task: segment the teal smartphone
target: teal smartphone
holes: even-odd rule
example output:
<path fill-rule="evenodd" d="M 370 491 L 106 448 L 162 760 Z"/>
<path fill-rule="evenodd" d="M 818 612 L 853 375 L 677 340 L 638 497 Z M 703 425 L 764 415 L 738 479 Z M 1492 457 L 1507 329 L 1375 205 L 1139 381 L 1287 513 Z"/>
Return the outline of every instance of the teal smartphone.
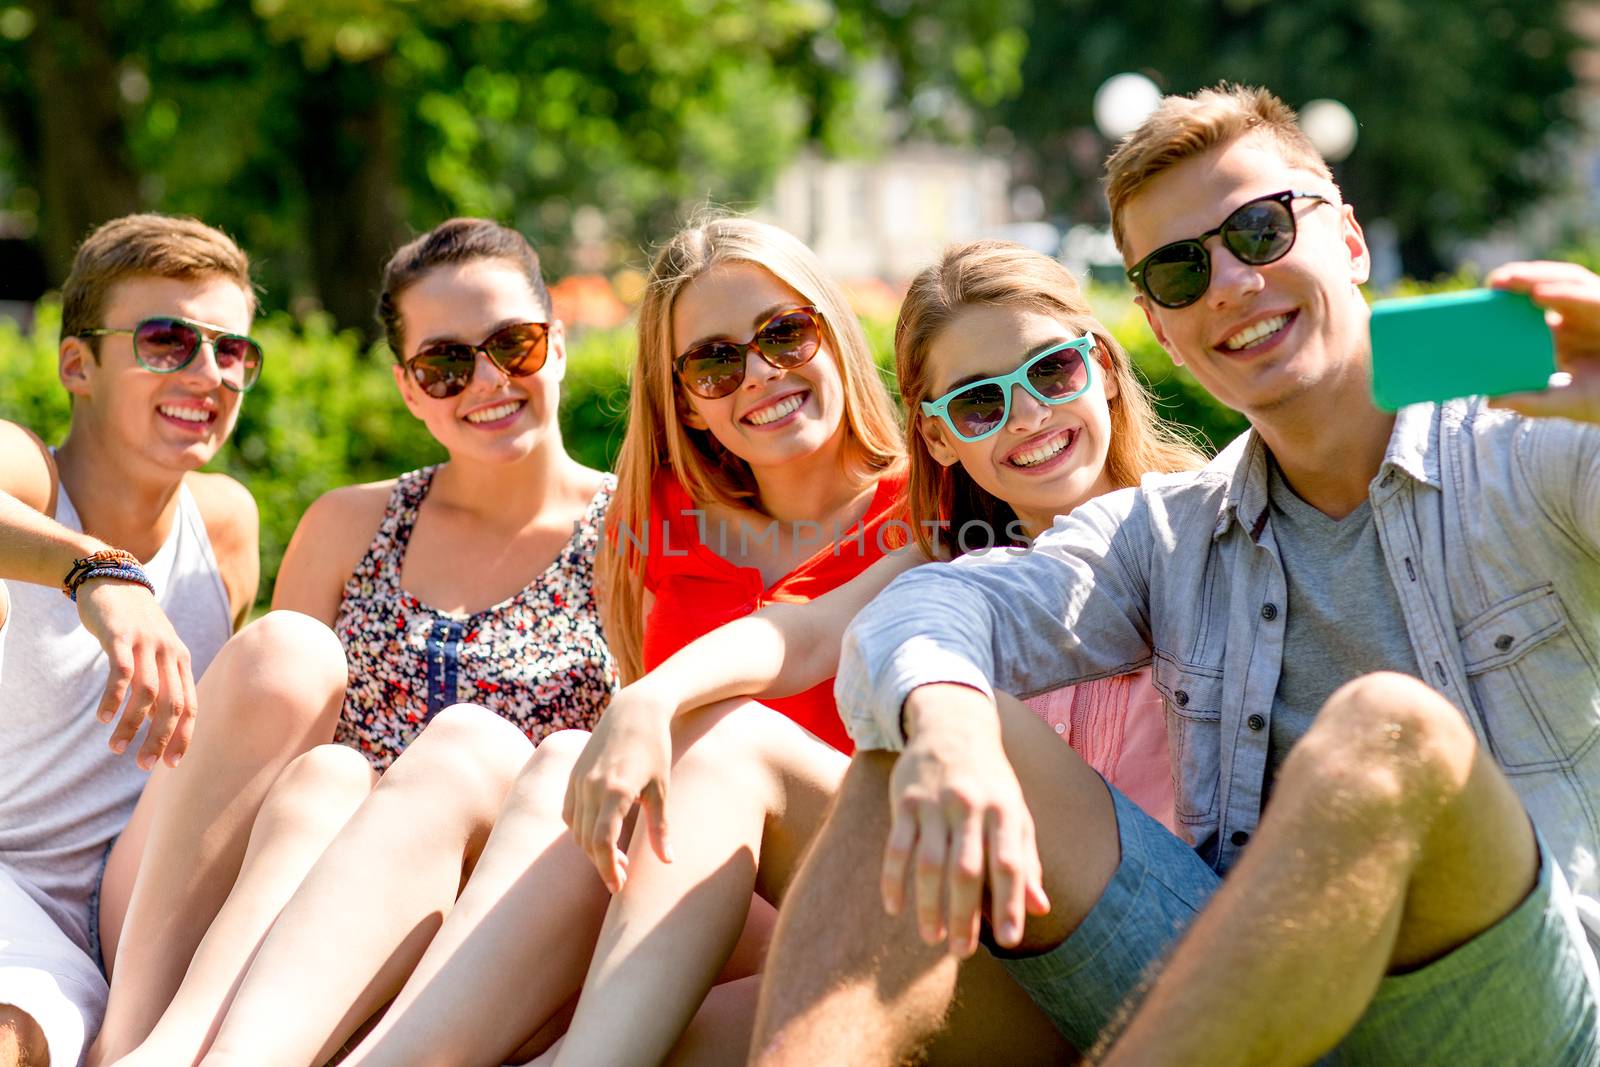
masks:
<path fill-rule="evenodd" d="M 1381 301 L 1372 305 L 1370 328 L 1374 398 L 1380 408 L 1392 411 L 1411 403 L 1444 400 L 1472 395 L 1496 395 L 1545 388 L 1556 369 L 1554 343 L 1542 310 L 1522 294 L 1498 290 L 1479 289 Z"/>

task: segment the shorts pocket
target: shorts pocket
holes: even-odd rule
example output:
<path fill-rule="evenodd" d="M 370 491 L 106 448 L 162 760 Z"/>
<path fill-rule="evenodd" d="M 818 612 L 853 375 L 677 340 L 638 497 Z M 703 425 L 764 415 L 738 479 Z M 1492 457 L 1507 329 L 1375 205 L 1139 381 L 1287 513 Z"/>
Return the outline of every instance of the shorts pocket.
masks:
<path fill-rule="evenodd" d="M 1220 757 L 1222 678 L 1220 670 L 1184 664 L 1157 650 L 1152 665 L 1152 683 L 1161 694 L 1165 705 L 1169 748 L 1175 782 L 1175 810 L 1180 820 L 1190 827 L 1215 820 L 1220 790 Z"/>
<path fill-rule="evenodd" d="M 1459 634 L 1469 682 L 1489 746 L 1502 768 L 1510 773 L 1567 769 L 1600 738 L 1600 707 L 1595 696 L 1600 689 L 1600 675 L 1592 655 L 1573 631 L 1566 610 L 1553 586 L 1548 583 L 1506 599 L 1462 627 Z"/>

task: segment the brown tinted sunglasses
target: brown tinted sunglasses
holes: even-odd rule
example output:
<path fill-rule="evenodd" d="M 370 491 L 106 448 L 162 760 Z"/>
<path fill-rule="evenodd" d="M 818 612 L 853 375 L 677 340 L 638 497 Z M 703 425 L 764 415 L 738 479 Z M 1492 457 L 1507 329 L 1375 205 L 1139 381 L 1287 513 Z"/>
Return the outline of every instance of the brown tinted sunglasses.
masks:
<path fill-rule="evenodd" d="M 675 358 L 673 366 L 676 376 L 689 392 L 706 399 L 717 399 L 732 394 L 744 380 L 747 351 L 755 350 L 770 366 L 784 370 L 797 368 L 810 361 L 821 345 L 821 319 L 815 307 L 803 306 L 779 312 L 762 324 L 751 339 L 744 342 L 717 340 L 698 345 Z"/>
<path fill-rule="evenodd" d="M 496 331 L 476 345 L 459 342 L 439 342 L 426 346 L 405 362 L 405 367 L 421 389 L 430 397 L 442 399 L 458 395 L 466 389 L 474 374 L 477 354 L 481 353 L 510 378 L 523 377 L 537 373 L 545 363 L 548 350 L 549 323 L 527 322 L 510 324 Z"/>

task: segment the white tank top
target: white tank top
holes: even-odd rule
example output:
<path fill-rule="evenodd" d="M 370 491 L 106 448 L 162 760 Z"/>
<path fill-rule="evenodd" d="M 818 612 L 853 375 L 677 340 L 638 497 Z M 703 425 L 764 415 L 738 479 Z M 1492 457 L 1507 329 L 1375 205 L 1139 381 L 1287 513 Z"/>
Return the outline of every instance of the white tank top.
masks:
<path fill-rule="evenodd" d="M 80 625 L 76 605 L 55 588 L 13 581 L 9 586 L 10 612 L 0 633 L 0 861 L 61 928 L 87 950 L 89 945 L 90 901 L 96 891 L 104 853 L 125 825 L 148 777 L 133 761 L 146 730 L 142 730 L 121 757 L 110 752 L 107 741 L 115 725 L 101 724 L 94 715 L 108 678 L 107 658 L 96 640 Z M 198 508 L 187 487 L 180 485 L 174 529 L 145 567 L 160 603 L 191 654 L 193 673 L 197 680 L 232 632 L 229 602 Z M 63 525 L 81 532 L 81 520 L 62 486 L 54 518 Z"/>

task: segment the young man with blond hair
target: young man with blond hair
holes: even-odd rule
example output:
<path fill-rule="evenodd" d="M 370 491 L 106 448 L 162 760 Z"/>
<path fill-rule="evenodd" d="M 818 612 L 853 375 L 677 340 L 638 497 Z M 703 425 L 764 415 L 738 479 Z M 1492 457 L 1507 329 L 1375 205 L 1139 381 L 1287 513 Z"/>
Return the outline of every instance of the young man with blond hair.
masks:
<path fill-rule="evenodd" d="M 1218 399 L 1246 415 L 1252 428 L 1198 474 L 1161 477 L 1083 505 L 1023 554 L 913 570 L 860 615 L 846 638 L 836 692 L 859 749 L 835 809 L 783 908 L 753 1045 L 757 1064 L 900 1063 L 943 1023 L 961 982 L 993 981 L 993 964 L 957 971 L 977 945 L 986 898 L 991 952 L 1079 1048 L 1111 1064 L 1496 1064 L 1600 1064 L 1600 975 L 1600 426 L 1600 277 L 1569 264 L 1513 264 L 1489 278 L 1545 306 L 1570 387 L 1490 404 L 1480 398 L 1381 412 L 1372 403 L 1365 299 L 1369 257 L 1359 222 L 1287 107 L 1266 91 L 1225 86 L 1165 102 L 1108 162 L 1113 229 L 1157 340 Z M 1012 698 L 1144 665 L 1166 698 L 1181 838 L 1164 830 L 1104 783 Z"/>
<path fill-rule="evenodd" d="M 337 643 L 293 622 L 263 619 L 226 645 L 254 601 L 258 578 L 258 518 L 250 493 L 225 475 L 201 473 L 233 430 L 241 399 L 261 371 L 262 351 L 248 335 L 256 304 L 247 258 L 227 235 L 191 219 L 137 214 L 107 222 L 83 241 L 64 287 L 58 375 L 72 399 L 71 426 L 59 447 L 49 448 L 27 428 L 0 421 L 0 782 L 0 1066 L 79 1063 L 106 1009 L 108 967 L 130 959 L 155 996 L 171 993 L 215 907 L 193 882 L 233 877 L 259 797 L 284 763 L 311 743 L 307 723 L 328 716 L 323 692 L 277 708 L 268 675 L 294 670 L 324 689 L 343 688 Z M 163 861 L 141 872 L 141 856 L 161 842 Z M 129 906 L 152 914 L 133 932 Z M 137 876 L 143 900 L 130 901 Z"/>

